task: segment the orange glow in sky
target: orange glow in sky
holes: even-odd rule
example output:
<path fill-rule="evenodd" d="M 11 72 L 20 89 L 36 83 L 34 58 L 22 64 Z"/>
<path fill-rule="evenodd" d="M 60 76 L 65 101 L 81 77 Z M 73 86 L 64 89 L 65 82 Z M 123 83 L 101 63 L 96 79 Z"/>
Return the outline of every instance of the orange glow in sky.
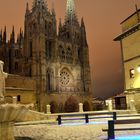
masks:
<path fill-rule="evenodd" d="M 117 35 L 121 33 L 121 28 L 119 23 L 135 11 L 135 0 L 75 0 L 76 4 L 76 11 L 80 22 L 81 17 L 84 17 L 85 25 L 86 25 L 87 37 L 88 42 L 90 51 L 90 59 L 91 69 L 93 84 L 93 92 L 94 96 L 107 97 L 111 95 L 117 94 L 122 92 L 123 86 L 122 64 L 121 61 L 120 45 L 119 42 L 114 42 L 113 40 Z M 30 9 L 32 5 L 32 0 L 0 0 L 0 28 L 4 29 L 5 24 L 6 25 L 8 34 L 10 35 L 14 24 L 16 33 L 19 33 L 20 27 L 24 28 L 24 17 L 26 6 L 26 2 L 29 2 Z M 66 0 L 51 0 L 47 0 L 48 8 L 51 9 L 53 1 L 54 1 L 54 7 L 56 12 L 57 22 L 58 23 L 60 17 L 63 21 L 64 20 L 66 4 Z M 138 5 L 138 9 L 140 6 L 140 1 L 136 0 Z"/>

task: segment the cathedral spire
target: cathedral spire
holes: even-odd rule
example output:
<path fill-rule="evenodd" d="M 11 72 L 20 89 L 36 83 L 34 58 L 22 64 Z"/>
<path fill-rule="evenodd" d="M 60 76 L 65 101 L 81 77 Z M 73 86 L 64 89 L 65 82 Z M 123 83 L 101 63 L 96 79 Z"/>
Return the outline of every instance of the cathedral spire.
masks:
<path fill-rule="evenodd" d="M 13 37 L 15 33 L 14 29 L 14 26 L 13 25 L 12 32 Z"/>
<path fill-rule="evenodd" d="M 5 48 L 6 46 L 6 38 L 7 40 L 6 36 L 7 38 L 6 31 L 6 25 L 4 28 L 3 37 L 3 41 Z"/>
<path fill-rule="evenodd" d="M 61 17 L 59 20 L 59 28 L 63 28 L 62 27 Z"/>
<path fill-rule="evenodd" d="M 84 21 L 83 17 L 82 16 L 81 23 L 81 40 L 82 46 L 87 47 L 88 46 L 86 37 L 86 33 Z"/>
<path fill-rule="evenodd" d="M 52 7 L 51 11 L 52 15 L 55 15 L 54 5 L 54 1 L 52 1 Z"/>
<path fill-rule="evenodd" d="M 26 8 L 26 15 L 28 15 L 30 13 L 29 6 L 28 2 L 27 1 Z"/>
<path fill-rule="evenodd" d="M 82 16 L 81 21 L 81 26 L 85 27 L 84 20 Z"/>
<path fill-rule="evenodd" d="M 23 32 L 21 28 L 20 27 L 20 31 L 17 38 L 17 43 L 19 46 L 20 48 L 23 43 Z"/>
<path fill-rule="evenodd" d="M 11 37 L 10 41 L 11 40 L 12 49 L 14 47 L 15 41 L 15 36 L 14 25 L 12 30 Z"/>
<path fill-rule="evenodd" d="M 26 7 L 26 11 L 29 11 L 29 5 L 27 1 Z"/>
<path fill-rule="evenodd" d="M 33 3 L 33 8 L 38 7 L 44 8 L 43 7 L 47 8 L 47 5 L 45 0 L 34 0 Z"/>
<path fill-rule="evenodd" d="M 2 35 L 2 30 L 1 28 L 0 34 Z"/>
<path fill-rule="evenodd" d="M 59 37 L 61 32 L 62 26 L 61 18 L 59 20 L 58 31 Z"/>
<path fill-rule="evenodd" d="M 75 7 L 75 5 L 74 0 L 67 0 L 66 13 L 65 19 L 65 23 L 67 23 L 74 24 L 72 23 L 77 22 L 78 24 L 77 17 Z"/>
<path fill-rule="evenodd" d="M 20 30 L 20 36 L 23 37 L 23 32 L 21 27 Z"/>
<path fill-rule="evenodd" d="M 0 35 L 0 46 L 2 43 L 2 30 L 1 28 Z"/>

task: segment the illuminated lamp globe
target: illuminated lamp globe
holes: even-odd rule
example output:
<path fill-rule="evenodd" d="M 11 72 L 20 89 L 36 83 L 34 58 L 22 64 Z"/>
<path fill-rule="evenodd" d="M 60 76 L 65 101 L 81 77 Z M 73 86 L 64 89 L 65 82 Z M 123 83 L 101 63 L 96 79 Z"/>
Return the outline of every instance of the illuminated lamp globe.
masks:
<path fill-rule="evenodd" d="M 132 74 L 135 74 L 135 70 L 133 68 L 131 71 Z"/>
<path fill-rule="evenodd" d="M 140 74 L 140 64 L 137 69 L 137 70 Z"/>

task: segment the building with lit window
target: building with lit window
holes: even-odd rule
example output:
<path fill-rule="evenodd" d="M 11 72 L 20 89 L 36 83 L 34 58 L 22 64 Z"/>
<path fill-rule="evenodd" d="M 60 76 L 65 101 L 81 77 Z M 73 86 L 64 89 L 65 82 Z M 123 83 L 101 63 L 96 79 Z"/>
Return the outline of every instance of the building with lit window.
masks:
<path fill-rule="evenodd" d="M 133 103 L 138 110 L 140 107 L 140 9 L 137 9 L 137 5 L 136 7 L 136 11 L 131 15 L 121 22 L 122 31 L 121 35 L 120 35 L 113 40 L 118 41 L 120 41 L 122 54 L 122 58 L 124 71 L 124 82 L 125 80 L 124 87 L 126 96 L 127 104 L 128 108 L 131 108 L 133 105 Z"/>

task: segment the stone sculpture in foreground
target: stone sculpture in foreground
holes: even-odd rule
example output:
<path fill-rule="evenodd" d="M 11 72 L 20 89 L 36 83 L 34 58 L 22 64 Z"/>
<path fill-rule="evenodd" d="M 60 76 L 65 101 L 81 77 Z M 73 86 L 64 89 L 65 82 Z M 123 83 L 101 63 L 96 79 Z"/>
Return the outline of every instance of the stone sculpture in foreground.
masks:
<path fill-rule="evenodd" d="M 27 111 L 27 110 L 24 106 L 17 104 L 5 104 L 4 101 L 5 85 L 5 78 L 7 78 L 8 74 L 4 72 L 3 71 L 3 66 L 4 64 L 1 60 L 0 62 L 0 140 L 15 140 L 14 135 L 13 129 L 14 123 L 15 122 L 19 120 L 24 116 Z"/>

